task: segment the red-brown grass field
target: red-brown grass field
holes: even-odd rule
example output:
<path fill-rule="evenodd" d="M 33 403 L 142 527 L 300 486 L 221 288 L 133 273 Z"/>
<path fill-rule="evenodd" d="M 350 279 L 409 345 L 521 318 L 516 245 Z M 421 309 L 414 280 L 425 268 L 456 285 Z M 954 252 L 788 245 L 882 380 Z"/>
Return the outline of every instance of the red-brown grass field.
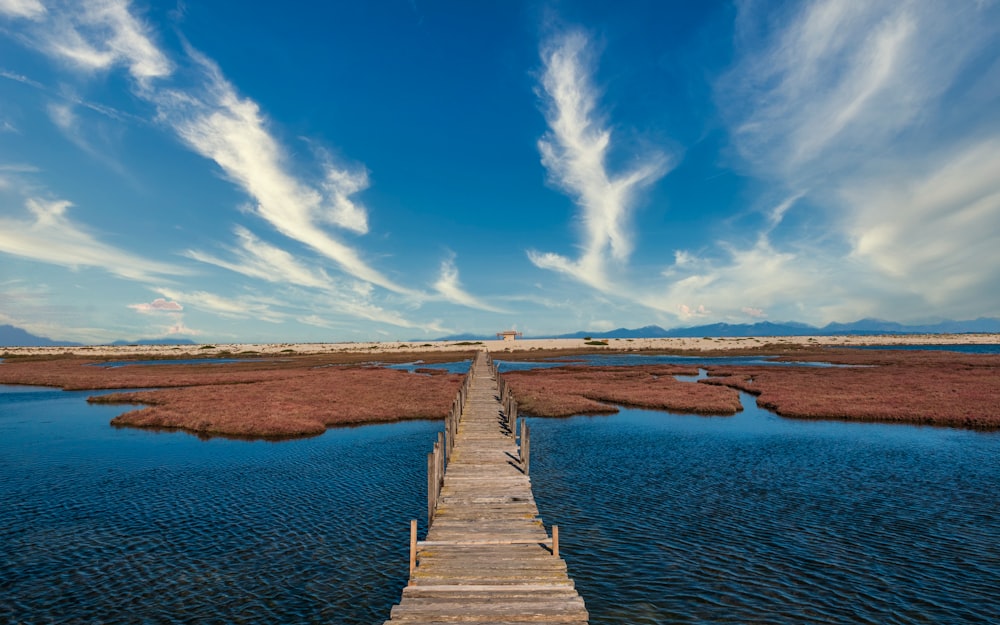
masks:
<path fill-rule="evenodd" d="M 298 437 L 322 434 L 327 427 L 411 419 L 444 419 L 463 378 L 457 374 L 420 375 L 367 365 L 362 360 L 373 356 L 349 355 L 303 356 L 222 364 L 134 365 L 111 368 L 94 366 L 98 362 L 72 357 L 49 359 L 9 359 L 0 365 L 0 383 L 54 386 L 70 390 L 155 388 L 92 397 L 88 401 L 99 403 L 141 404 L 145 406 L 113 418 L 112 425 L 184 429 L 198 434 L 243 437 Z M 382 362 L 434 361 L 426 354 L 387 354 Z M 446 354 L 438 359 L 457 360 L 472 354 Z"/>
<path fill-rule="evenodd" d="M 697 375 L 697 369 L 674 366 L 596 367 L 568 366 L 564 367 L 513 372 L 504 374 L 518 402 L 518 411 L 536 416 L 563 417 L 578 414 L 611 414 L 617 412 L 616 405 L 703 414 L 735 414 L 740 408 L 739 395 L 728 388 L 696 384 L 675 380 L 675 375 Z"/>
<path fill-rule="evenodd" d="M 757 404 L 782 416 L 792 418 L 895 422 L 979 429 L 1000 429 L 1000 356 L 963 354 L 939 351 L 828 349 L 785 356 L 783 360 L 814 360 L 849 366 L 840 368 L 803 367 L 799 366 L 709 367 L 710 377 L 703 383 L 738 388 L 757 396 Z"/>
<path fill-rule="evenodd" d="M 706 414 L 733 414 L 741 408 L 736 388 L 756 395 L 758 404 L 790 418 L 899 422 L 981 429 L 1000 429 L 1000 356 L 930 351 L 787 348 L 771 352 L 790 365 L 710 366 L 710 377 L 697 383 L 676 381 L 675 375 L 695 375 L 693 367 L 669 366 L 603 367 L 564 367 L 505 373 L 523 414 L 542 417 L 613 413 L 621 406 Z M 128 392 L 93 397 L 89 401 L 142 405 L 111 420 L 117 426 L 182 429 L 201 435 L 252 437 L 292 437 L 316 435 L 333 426 L 415 419 L 441 419 L 448 411 L 463 376 L 422 368 L 415 374 L 373 366 L 370 362 L 452 361 L 470 358 L 472 353 L 407 353 L 297 355 L 224 364 L 169 364 L 99 367 L 100 361 L 72 356 L 7 358 L 0 366 L 0 384 L 34 384 L 74 390 L 122 389 Z M 822 361 L 847 367 L 797 367 L 793 361 Z"/>

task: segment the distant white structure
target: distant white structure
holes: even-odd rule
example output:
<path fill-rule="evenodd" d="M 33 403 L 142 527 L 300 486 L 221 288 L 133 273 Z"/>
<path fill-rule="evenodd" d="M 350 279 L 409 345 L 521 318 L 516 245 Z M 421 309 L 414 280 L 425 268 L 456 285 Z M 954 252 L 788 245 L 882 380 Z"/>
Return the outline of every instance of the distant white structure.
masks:
<path fill-rule="evenodd" d="M 523 333 L 519 332 L 515 330 L 505 330 L 507 331 L 498 332 L 496 335 L 498 339 L 502 339 L 506 342 L 512 342 L 519 337 L 523 337 Z"/>

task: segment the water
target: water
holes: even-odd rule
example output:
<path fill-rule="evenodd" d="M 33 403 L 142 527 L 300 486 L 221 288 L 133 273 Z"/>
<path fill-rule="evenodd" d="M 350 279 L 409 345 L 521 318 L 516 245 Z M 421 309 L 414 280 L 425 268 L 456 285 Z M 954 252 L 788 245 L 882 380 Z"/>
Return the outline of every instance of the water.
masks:
<path fill-rule="evenodd" d="M 425 459 L 440 424 L 415 422 L 332 430 L 317 438 L 282 443 L 200 440 L 192 435 L 112 428 L 107 423 L 122 407 L 86 405 L 87 394 L 32 387 L 0 387 L 0 623 L 375 623 L 384 620 L 407 580 L 409 521 L 425 509 Z"/>
<path fill-rule="evenodd" d="M 788 420 L 760 410 L 744 395 L 745 411 L 733 417 L 705 417 L 628 409 L 615 416 L 532 420 L 532 483 L 543 519 L 560 525 L 562 553 L 596 624 L 657 623 L 1000 623 L 1000 505 L 994 491 L 1000 480 L 1000 435 L 940 428 Z M 84 404 L 87 395 L 33 387 L 0 387 L 0 623 L 379 623 L 386 619 L 406 583 L 408 522 L 425 511 L 425 459 L 441 424 L 415 422 L 332 430 L 317 438 L 279 443 L 200 439 L 187 434 L 111 428 L 107 423 L 122 407 Z"/>
<path fill-rule="evenodd" d="M 463 360 L 459 361 L 436 363 L 426 363 L 422 361 L 417 361 L 406 363 L 401 363 L 382 365 L 386 368 L 404 370 L 412 373 L 419 368 L 434 369 L 446 371 L 449 373 L 465 374 L 469 371 L 472 360 Z"/>
<path fill-rule="evenodd" d="M 1000 435 L 938 428 L 787 420 L 757 408 L 752 398 L 743 395 L 744 412 L 732 417 L 704 417 L 627 409 L 611 417 L 578 417 L 562 420 L 529 419 L 532 429 L 532 479 L 536 500 L 546 523 L 560 525 L 561 552 L 592 615 L 591 623 L 1000 623 L 1000 505 L 993 489 L 1000 479 Z"/>

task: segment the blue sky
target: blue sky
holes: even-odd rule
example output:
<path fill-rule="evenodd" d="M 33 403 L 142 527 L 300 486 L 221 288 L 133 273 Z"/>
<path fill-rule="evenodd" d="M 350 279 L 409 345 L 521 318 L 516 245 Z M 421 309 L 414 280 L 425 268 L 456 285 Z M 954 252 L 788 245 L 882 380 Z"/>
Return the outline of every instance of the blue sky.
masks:
<path fill-rule="evenodd" d="M 205 342 L 290 342 L 410 339 L 515 328 L 531 335 L 659 324 L 664 327 L 789 320 L 820 324 L 874 316 L 906 323 L 1000 315 L 1000 6 L 993 0 L 858 2 L 453 2 L 414 0 L 316 3 L 0 0 L 0 320 L 48 337 L 90 342 L 174 336 Z"/>

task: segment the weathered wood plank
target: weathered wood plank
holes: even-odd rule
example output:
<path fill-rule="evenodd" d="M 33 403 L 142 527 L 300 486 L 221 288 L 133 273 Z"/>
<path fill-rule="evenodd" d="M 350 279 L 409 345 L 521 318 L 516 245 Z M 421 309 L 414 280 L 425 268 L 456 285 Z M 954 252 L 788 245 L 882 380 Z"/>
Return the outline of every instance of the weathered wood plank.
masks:
<path fill-rule="evenodd" d="M 447 465 L 440 454 L 429 467 L 428 487 L 432 489 L 429 528 L 425 540 L 411 543 L 411 576 L 400 603 L 393 607 L 388 625 L 403 623 L 426 625 L 462 624 L 547 623 L 587 625 L 589 616 L 562 559 L 555 555 L 555 544 L 538 515 L 527 471 L 527 450 L 518 447 L 509 415 L 517 409 L 513 397 L 500 390 L 495 371 L 485 352 L 474 361 L 470 373 L 455 402 L 455 416 L 448 418 L 446 439 L 439 438 L 437 446 L 447 449 Z"/>

